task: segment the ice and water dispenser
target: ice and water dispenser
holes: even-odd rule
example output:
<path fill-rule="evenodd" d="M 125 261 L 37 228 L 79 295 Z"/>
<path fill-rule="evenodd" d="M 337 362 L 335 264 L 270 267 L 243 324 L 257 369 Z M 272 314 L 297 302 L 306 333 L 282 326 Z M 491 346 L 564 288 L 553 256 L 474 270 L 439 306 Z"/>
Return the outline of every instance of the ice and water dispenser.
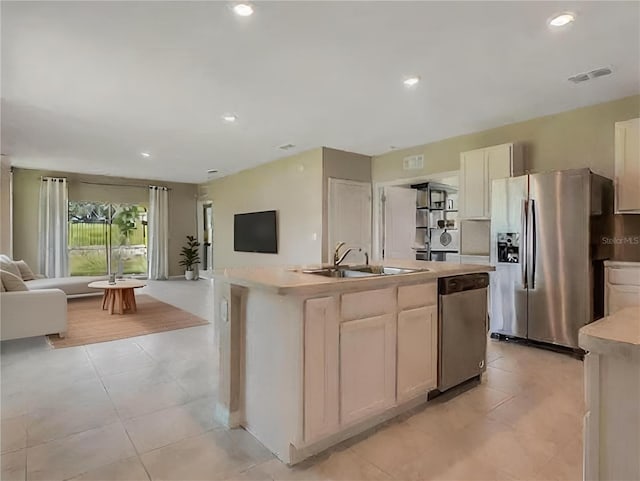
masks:
<path fill-rule="evenodd" d="M 519 249 L 520 233 L 497 233 L 497 257 L 499 263 L 519 263 Z"/>

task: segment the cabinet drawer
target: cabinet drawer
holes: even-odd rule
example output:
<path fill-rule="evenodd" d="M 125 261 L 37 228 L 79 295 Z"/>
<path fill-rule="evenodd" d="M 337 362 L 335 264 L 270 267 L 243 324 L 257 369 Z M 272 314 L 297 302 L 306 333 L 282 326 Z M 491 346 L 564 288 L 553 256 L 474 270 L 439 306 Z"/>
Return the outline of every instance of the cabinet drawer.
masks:
<path fill-rule="evenodd" d="M 342 318 L 344 321 L 367 318 L 395 312 L 396 307 L 395 288 L 389 288 L 385 289 L 373 290 L 342 295 Z"/>
<path fill-rule="evenodd" d="M 399 287 L 398 296 L 398 301 L 399 309 L 402 310 L 411 309 L 424 306 L 435 305 L 437 304 L 437 281 L 433 281 L 425 284 L 412 285 Z"/>
<path fill-rule="evenodd" d="M 640 268 L 614 268 L 610 267 L 608 273 L 608 280 L 610 284 L 629 285 L 640 286 Z"/>

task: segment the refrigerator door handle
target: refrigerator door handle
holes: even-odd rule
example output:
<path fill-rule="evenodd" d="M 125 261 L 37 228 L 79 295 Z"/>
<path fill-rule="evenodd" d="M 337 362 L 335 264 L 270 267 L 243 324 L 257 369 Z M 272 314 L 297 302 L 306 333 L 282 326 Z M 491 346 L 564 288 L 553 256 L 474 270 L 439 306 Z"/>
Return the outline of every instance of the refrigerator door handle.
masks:
<path fill-rule="evenodd" d="M 528 219 L 529 225 L 527 253 L 528 258 L 527 262 L 528 266 L 529 276 L 528 284 L 532 289 L 535 288 L 535 274 L 537 253 L 536 250 L 537 238 L 536 207 L 535 200 L 530 199 L 529 204 L 529 212 Z"/>
<path fill-rule="evenodd" d="M 528 253 L 528 249 L 526 243 L 527 236 L 528 216 L 528 202 L 526 199 L 522 201 L 521 210 L 521 234 L 520 244 L 523 251 L 520 255 L 519 262 L 520 260 L 521 272 L 522 286 L 525 290 L 528 288 L 527 275 Z"/>

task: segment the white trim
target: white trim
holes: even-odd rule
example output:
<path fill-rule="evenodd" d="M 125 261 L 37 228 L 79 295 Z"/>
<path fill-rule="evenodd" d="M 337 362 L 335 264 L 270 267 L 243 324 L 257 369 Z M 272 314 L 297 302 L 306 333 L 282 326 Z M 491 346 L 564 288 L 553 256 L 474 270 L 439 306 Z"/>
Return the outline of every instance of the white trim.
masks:
<path fill-rule="evenodd" d="M 423 175 L 417 177 L 405 178 L 401 178 L 389 181 L 373 182 L 372 207 L 372 260 L 381 262 L 383 258 L 382 253 L 382 242 L 383 234 L 381 200 L 384 187 L 422 183 L 429 181 L 436 181 L 455 176 L 459 178 L 460 170 L 455 170 Z"/>

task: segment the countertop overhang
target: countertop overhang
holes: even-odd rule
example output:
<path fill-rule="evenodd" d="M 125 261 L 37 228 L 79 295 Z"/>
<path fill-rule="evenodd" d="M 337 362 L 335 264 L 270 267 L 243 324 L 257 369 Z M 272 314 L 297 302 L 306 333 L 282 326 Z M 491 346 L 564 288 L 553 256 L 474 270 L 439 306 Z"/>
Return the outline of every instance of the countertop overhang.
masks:
<path fill-rule="evenodd" d="M 425 269 L 420 271 L 403 274 L 347 278 L 333 278 L 300 272 L 304 269 L 311 269 L 330 266 L 328 264 L 322 265 L 279 267 L 248 267 L 214 270 L 215 281 L 251 288 L 257 288 L 283 295 L 315 294 L 325 292 L 377 289 L 400 284 L 414 284 L 445 277 L 465 274 L 491 272 L 495 270 L 493 266 L 427 261 L 395 260 L 386 260 L 381 264 L 386 267 L 396 267 L 412 269 Z"/>
<path fill-rule="evenodd" d="M 579 343 L 580 347 L 586 350 L 606 354 L 629 356 L 640 356 L 640 306 L 624 308 L 623 309 L 611 315 L 587 325 L 581 328 L 579 332 Z"/>

